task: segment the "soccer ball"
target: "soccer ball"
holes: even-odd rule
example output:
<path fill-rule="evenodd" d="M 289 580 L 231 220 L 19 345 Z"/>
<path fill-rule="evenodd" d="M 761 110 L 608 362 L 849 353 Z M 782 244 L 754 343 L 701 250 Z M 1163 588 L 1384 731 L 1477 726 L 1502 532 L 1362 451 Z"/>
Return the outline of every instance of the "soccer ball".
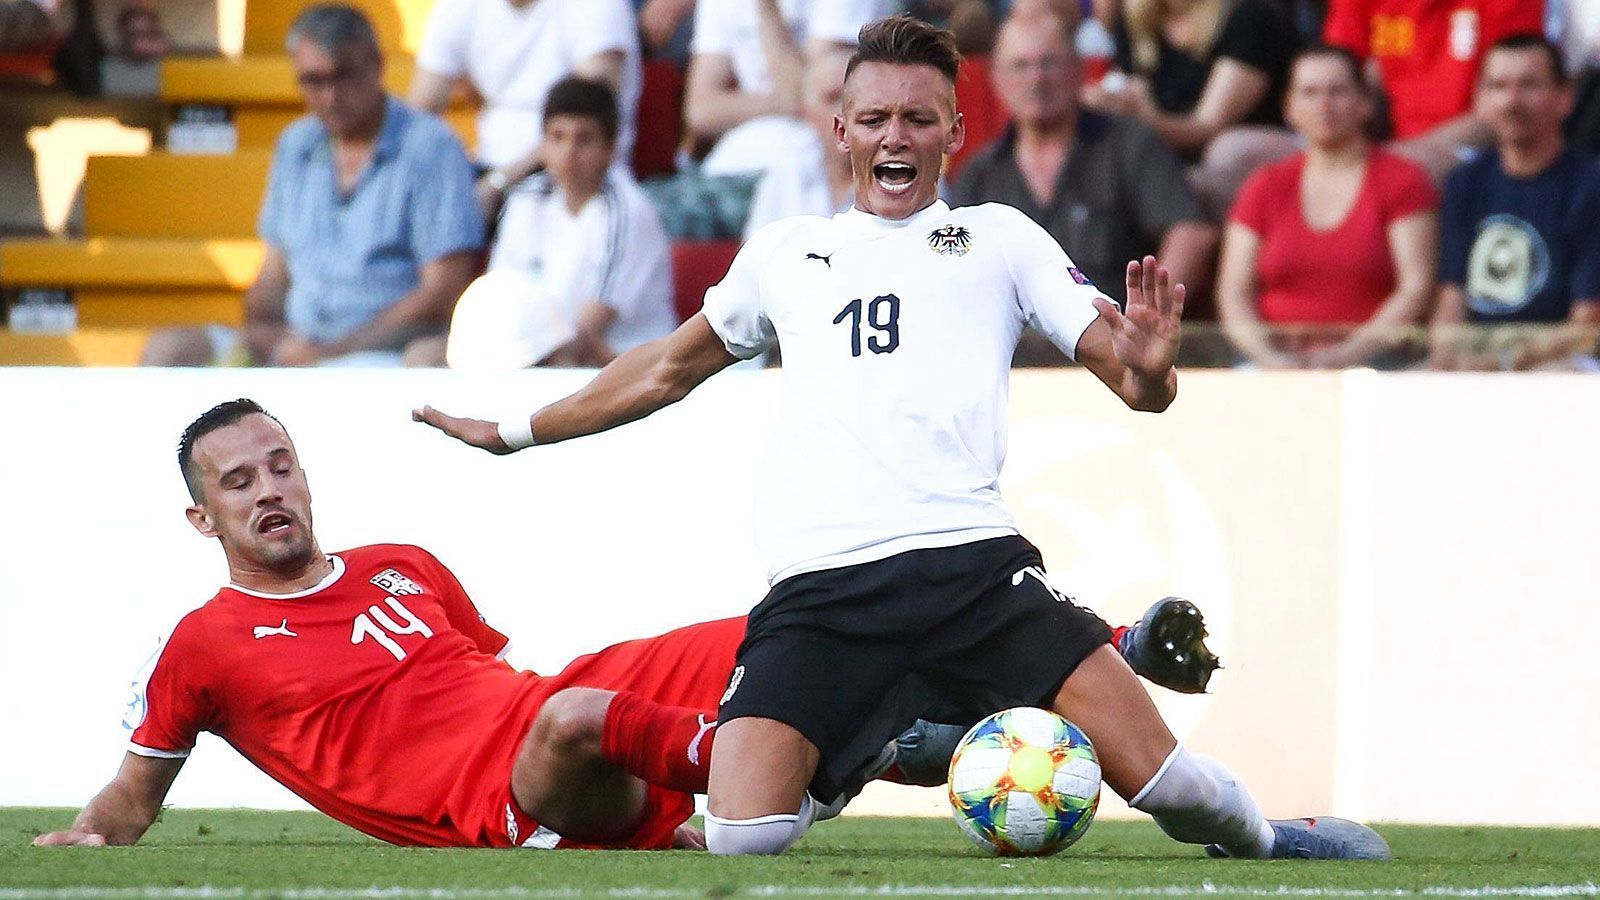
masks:
<path fill-rule="evenodd" d="M 1098 805 L 1102 769 L 1087 735 L 1069 721 L 1044 709 L 1019 707 L 992 714 L 975 725 L 961 740 L 952 758 L 947 784 L 954 819 L 966 836 L 983 850 L 1001 856 L 1050 855 L 1074 843 L 1088 830 Z"/>

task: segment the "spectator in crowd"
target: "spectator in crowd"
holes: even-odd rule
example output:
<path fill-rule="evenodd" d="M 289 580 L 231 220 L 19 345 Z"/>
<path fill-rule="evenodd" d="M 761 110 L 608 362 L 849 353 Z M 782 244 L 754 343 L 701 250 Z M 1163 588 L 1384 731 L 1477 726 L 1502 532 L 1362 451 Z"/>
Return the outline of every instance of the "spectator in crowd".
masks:
<path fill-rule="evenodd" d="M 122 5 L 117 15 L 115 51 L 105 56 L 101 64 L 101 84 L 103 93 L 109 96 L 157 96 L 160 92 L 160 61 L 172 51 L 171 41 L 156 10 L 145 0 L 131 0 Z"/>
<path fill-rule="evenodd" d="M 1494 134 L 1494 146 L 1453 172 L 1446 184 L 1442 208 L 1442 261 L 1433 364 L 1447 368 L 1530 368 L 1577 363 L 1592 368 L 1596 337 L 1600 332 L 1600 162 L 1566 145 L 1561 128 L 1574 100 L 1559 49 L 1539 34 L 1503 37 L 1487 53 L 1476 91 L 1476 110 Z M 1461 324 L 1487 325 L 1536 323 L 1549 326 L 1531 335 L 1524 331 L 1490 331 L 1487 347 L 1473 340 Z"/>
<path fill-rule="evenodd" d="M 854 198 L 854 185 L 848 157 L 838 149 L 833 120 L 839 112 L 849 51 L 835 48 L 820 51 L 809 59 L 802 80 L 802 128 L 794 129 L 792 139 L 770 147 L 770 160 L 755 187 L 743 233 L 748 237 L 768 223 L 793 215 L 830 216 L 850 208 Z"/>
<path fill-rule="evenodd" d="M 1323 32 L 1328 43 L 1346 47 L 1369 62 L 1387 98 L 1397 150 L 1423 164 L 1438 180 L 1459 162 L 1462 149 L 1485 145 L 1490 135 L 1472 111 L 1473 84 L 1487 48 L 1506 35 L 1543 30 L 1543 0 L 1455 0 L 1446 4 L 1432 0 L 1332 0 Z"/>
<path fill-rule="evenodd" d="M 121 8 L 117 17 L 117 48 L 120 55 L 131 60 L 143 62 L 157 60 L 171 52 L 171 42 L 155 8 L 143 2 L 127 2 Z"/>
<path fill-rule="evenodd" d="M 1011 16 L 1000 28 L 992 61 L 993 81 L 1012 122 L 1000 138 L 974 155 L 950 189 L 951 204 L 961 206 L 993 201 L 1017 207 L 1045 228 L 1098 287 L 1122 300 L 1126 262 L 1156 252 L 1176 280 L 1189 284 L 1208 280 L 1217 241 L 1216 229 L 1207 223 L 1175 156 L 1147 125 L 1128 118 L 1078 108 L 1080 66 L 1070 35 L 1070 23 L 1053 13 L 1044 11 Z"/>
<path fill-rule="evenodd" d="M 904 11 L 918 18 L 950 30 L 956 39 L 957 49 L 964 55 L 987 53 L 991 50 L 996 33 L 996 23 L 1003 11 L 1003 3 L 992 0 L 904 0 L 900 5 Z M 1072 12 L 1077 13 L 1076 3 L 1072 2 Z"/>
<path fill-rule="evenodd" d="M 687 61 L 689 40 L 695 0 L 633 0 L 637 13 L 644 51 L 647 55 L 670 58 L 681 65 Z"/>
<path fill-rule="evenodd" d="M 1256 172 L 1243 188 L 1226 229 L 1218 289 L 1219 312 L 1226 334 L 1253 364 L 1269 368 L 1333 368 L 1366 364 L 1396 346 L 1408 327 L 1427 316 L 1437 258 L 1437 195 L 1425 171 L 1414 163 L 1371 143 L 1364 130 L 1373 108 L 1358 59 L 1344 48 L 1317 46 L 1302 51 L 1294 62 L 1284 114 L 1307 149 Z M 1322 326 L 1299 334 L 1270 335 L 1266 325 Z"/>
<path fill-rule="evenodd" d="M 1086 92 L 1087 103 L 1096 110 L 1137 117 L 1153 128 L 1171 147 L 1190 159 L 1197 158 L 1217 135 L 1236 124 L 1281 125 L 1281 103 L 1290 60 L 1299 39 L 1291 23 L 1278 7 L 1265 0 L 1125 0 L 1116 32 L 1118 76 L 1104 80 Z"/>
<path fill-rule="evenodd" d="M 542 113 L 544 170 L 528 179 L 508 195 L 486 275 L 464 294 L 454 314 L 446 356 L 452 368 L 508 370 L 537 365 L 603 366 L 621 352 L 670 333 L 676 326 L 669 241 L 649 200 L 634 181 L 611 166 L 619 128 L 615 95 L 604 82 L 571 76 L 551 86 Z"/>
<path fill-rule="evenodd" d="M 57 35 L 57 24 L 55 20 L 57 0 L 0 0 L 0 54 L 38 49 L 47 46 Z"/>
<path fill-rule="evenodd" d="M 625 169 L 630 162 L 642 77 L 637 20 L 629 0 L 439 0 L 429 13 L 408 98 L 414 106 L 438 114 L 445 109 L 458 82 L 465 81 L 484 102 L 478 116 L 477 160 L 485 170 L 479 184 L 479 197 L 487 215 L 494 214 L 508 189 L 539 169 L 538 141 L 543 133 L 539 115 L 551 85 L 572 74 L 603 80 L 618 93 L 620 113 L 617 165 Z"/>
<path fill-rule="evenodd" d="M 1600 3 L 1588 0 L 1551 0 L 1564 3 L 1557 11 L 1555 34 L 1565 50 L 1568 69 L 1576 88 L 1574 109 L 1568 120 L 1567 131 L 1569 142 L 1587 153 L 1600 153 Z"/>
<path fill-rule="evenodd" d="M 854 47 L 861 26 L 889 12 L 886 0 L 698 0 L 695 11 L 692 55 L 687 77 L 685 120 L 693 140 L 703 145 L 735 138 L 729 134 L 744 125 L 737 155 L 724 150 L 724 159 L 712 174 L 731 174 L 762 169 L 767 148 L 790 136 L 801 112 L 801 84 L 806 58 L 833 47 Z"/>
<path fill-rule="evenodd" d="M 1326 43 L 1347 48 L 1366 62 L 1368 76 L 1387 105 L 1389 123 L 1375 123 L 1376 129 L 1393 137 L 1392 149 L 1424 166 L 1437 185 L 1469 150 L 1489 143 L 1489 131 L 1472 111 L 1472 86 L 1486 49 L 1500 38 L 1513 33 L 1541 30 L 1543 0 L 1330 0 L 1324 31 Z M 1298 151 L 1296 136 L 1286 130 L 1245 127 L 1222 134 L 1210 147 L 1196 180 L 1209 204 L 1225 210 L 1241 184 L 1256 169 Z"/>
<path fill-rule="evenodd" d="M 472 168 L 458 141 L 437 118 L 412 110 L 383 91 L 383 62 L 370 21 L 352 7 L 332 4 L 308 7 L 291 26 L 287 49 L 311 114 L 290 125 L 278 139 L 258 229 L 266 249 L 260 272 L 246 293 L 243 335 L 221 328 L 158 331 L 146 348 L 144 362 L 156 365 L 202 365 L 239 358 L 240 343 L 252 362 L 284 366 L 398 363 L 409 341 L 444 329 L 456 299 L 472 277 L 483 241 L 484 224 L 472 194 Z"/>

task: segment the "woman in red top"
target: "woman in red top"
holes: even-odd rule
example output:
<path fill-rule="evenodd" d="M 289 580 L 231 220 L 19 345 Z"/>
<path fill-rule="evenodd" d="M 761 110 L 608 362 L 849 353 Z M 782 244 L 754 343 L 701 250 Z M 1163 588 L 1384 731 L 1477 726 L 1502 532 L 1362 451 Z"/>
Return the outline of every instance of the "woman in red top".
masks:
<path fill-rule="evenodd" d="M 1405 326 L 1424 319 L 1434 283 L 1437 254 L 1437 195 L 1423 168 L 1372 144 L 1363 131 L 1373 109 L 1355 56 L 1340 48 L 1312 47 L 1296 56 L 1285 104 L 1285 117 L 1305 142 L 1305 151 L 1255 172 L 1239 194 L 1225 232 L 1217 299 L 1224 329 L 1237 348 L 1258 365 L 1270 368 L 1343 367 L 1363 364 L 1399 343 Z M 1324 326 L 1274 340 L 1272 325 Z"/>

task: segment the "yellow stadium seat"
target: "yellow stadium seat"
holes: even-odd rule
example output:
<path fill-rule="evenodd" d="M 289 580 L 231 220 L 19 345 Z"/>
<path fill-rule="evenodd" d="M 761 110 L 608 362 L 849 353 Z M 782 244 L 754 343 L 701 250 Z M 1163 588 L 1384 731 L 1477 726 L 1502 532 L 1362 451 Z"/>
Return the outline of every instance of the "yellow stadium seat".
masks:
<path fill-rule="evenodd" d="M 135 366 L 150 332 L 146 329 L 126 328 L 85 328 L 69 334 L 53 335 L 19 334 L 0 328 L 0 365 L 23 366 Z"/>
<path fill-rule="evenodd" d="M 83 240 L 25 239 L 0 242 L 0 287 L 65 289 L 73 295 L 81 328 L 112 327 L 150 328 L 211 322 L 236 325 L 243 322 L 242 293 L 255 278 L 263 252 L 260 242 L 248 239 L 192 240 L 169 238 L 91 238 Z"/>
<path fill-rule="evenodd" d="M 31 286 L 78 290 L 110 288 L 151 290 L 174 288 L 217 291 L 242 291 L 254 280 L 264 251 L 259 241 L 248 239 L 191 240 L 150 238 L 90 238 L 82 240 L 56 239 L 25 239 L 0 242 L 0 285 L 13 288 Z"/>
<path fill-rule="evenodd" d="M 83 189 L 85 231 L 90 237 L 215 238 L 252 238 L 270 167 L 271 152 L 257 148 L 225 156 L 154 154 L 143 156 L 90 157 Z"/>
<path fill-rule="evenodd" d="M 281 53 L 249 55 L 236 59 L 214 57 L 169 59 L 161 65 L 161 97 L 169 105 L 221 105 L 232 109 L 240 147 L 270 147 L 283 128 L 306 111 L 288 58 Z M 443 117 L 469 149 L 475 142 L 475 105 L 472 99 L 458 93 Z M 411 56 L 390 56 L 385 71 L 385 83 L 390 92 L 403 98 L 409 86 L 415 66 Z"/>
<path fill-rule="evenodd" d="M 364 12 L 373 24 L 380 46 L 390 53 L 402 52 L 414 54 L 419 46 L 427 17 L 435 0 L 346 0 L 352 5 Z M 303 9 L 318 0 L 249 0 L 245 9 L 245 53 L 282 53 L 290 26 Z"/>

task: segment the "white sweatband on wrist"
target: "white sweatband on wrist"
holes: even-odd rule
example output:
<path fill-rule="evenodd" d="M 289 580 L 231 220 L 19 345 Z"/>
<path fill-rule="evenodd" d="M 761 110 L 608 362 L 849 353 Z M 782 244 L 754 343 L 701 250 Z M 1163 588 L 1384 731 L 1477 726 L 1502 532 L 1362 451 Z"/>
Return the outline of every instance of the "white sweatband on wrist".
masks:
<path fill-rule="evenodd" d="M 513 451 L 524 449 L 533 446 L 536 442 L 533 434 L 531 421 L 532 415 L 517 417 L 513 420 L 499 423 L 497 430 L 502 441 Z"/>

